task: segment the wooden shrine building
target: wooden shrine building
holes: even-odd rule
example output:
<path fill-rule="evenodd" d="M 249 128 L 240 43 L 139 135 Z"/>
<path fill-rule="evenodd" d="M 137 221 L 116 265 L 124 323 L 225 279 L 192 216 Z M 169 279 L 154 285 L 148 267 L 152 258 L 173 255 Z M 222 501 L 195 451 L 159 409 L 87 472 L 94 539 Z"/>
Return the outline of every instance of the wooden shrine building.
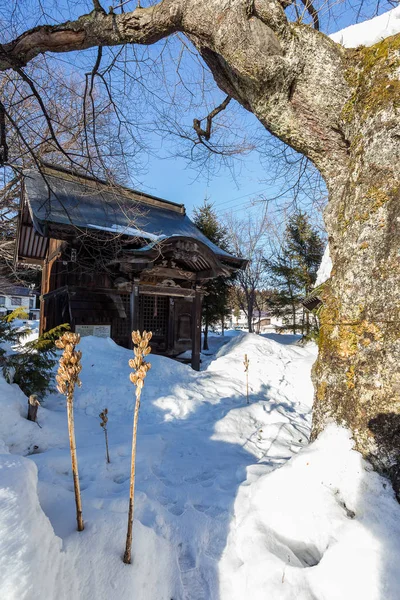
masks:
<path fill-rule="evenodd" d="M 188 350 L 192 352 L 192 367 L 199 370 L 200 360 L 202 284 L 220 275 L 225 276 L 244 266 L 246 261 L 235 257 L 220 249 L 206 238 L 186 215 L 184 206 L 119 186 L 112 186 L 102 181 L 46 164 L 39 170 L 24 170 L 16 253 L 18 262 L 42 265 L 42 277 L 40 331 L 43 332 L 68 321 L 73 330 L 84 335 L 107 335 L 120 345 L 130 348 L 132 329 L 153 331 L 152 352 L 175 357 Z"/>

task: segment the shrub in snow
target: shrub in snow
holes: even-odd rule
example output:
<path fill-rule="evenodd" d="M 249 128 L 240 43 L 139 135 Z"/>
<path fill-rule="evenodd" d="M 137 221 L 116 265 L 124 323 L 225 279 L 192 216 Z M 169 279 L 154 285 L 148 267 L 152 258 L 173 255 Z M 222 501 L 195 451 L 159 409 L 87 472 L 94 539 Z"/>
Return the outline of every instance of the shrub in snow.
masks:
<path fill-rule="evenodd" d="M 101 426 L 103 430 L 105 435 L 106 455 L 107 463 L 110 463 L 110 461 L 108 443 L 108 434 L 107 430 L 108 414 L 108 409 L 106 408 L 99 414 L 100 420 L 101 418 L 100 426 Z"/>
<path fill-rule="evenodd" d="M 142 336 L 138 330 L 132 333 L 132 338 L 134 345 L 134 352 L 135 358 L 129 360 L 129 367 L 135 370 L 130 375 L 130 380 L 136 387 L 136 397 L 134 413 L 133 430 L 131 461 L 130 490 L 127 537 L 126 540 L 126 545 L 123 562 L 127 564 L 131 563 L 132 532 L 134 505 L 135 462 L 136 456 L 136 450 L 137 428 L 141 394 L 147 372 L 152 366 L 143 359 L 152 351 L 149 343 L 153 333 L 144 331 Z"/>
<path fill-rule="evenodd" d="M 31 329 L 26 326 L 17 327 L 18 319 L 28 318 L 26 314 L 19 307 L 9 315 L 0 318 L 0 362 L 3 374 L 8 383 L 17 383 L 26 396 L 34 394 L 41 400 L 45 395 L 52 391 L 53 383 L 53 371 L 56 361 L 55 341 L 69 328 L 69 324 L 64 324 L 50 330 L 42 335 L 37 339 L 23 343 L 24 338 L 31 333 Z"/>
<path fill-rule="evenodd" d="M 81 366 L 80 362 L 82 353 L 75 350 L 76 345 L 80 342 L 80 335 L 70 332 L 66 332 L 60 339 L 56 341 L 56 346 L 64 351 L 59 361 L 60 365 L 56 378 L 58 391 L 67 396 L 67 412 L 72 469 L 75 495 L 78 531 L 82 531 L 84 528 L 80 490 L 78 469 L 74 428 L 73 403 L 75 385 L 81 386 L 81 382 L 79 378 L 79 374 L 81 370 Z"/>

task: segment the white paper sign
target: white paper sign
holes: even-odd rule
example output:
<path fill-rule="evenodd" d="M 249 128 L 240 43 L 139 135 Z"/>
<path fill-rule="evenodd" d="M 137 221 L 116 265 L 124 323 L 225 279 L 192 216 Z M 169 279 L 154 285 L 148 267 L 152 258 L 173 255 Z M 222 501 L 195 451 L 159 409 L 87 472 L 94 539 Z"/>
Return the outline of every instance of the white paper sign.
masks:
<path fill-rule="evenodd" d="M 90 335 L 103 338 L 110 337 L 111 333 L 111 325 L 85 325 L 75 325 L 75 332 L 81 335 L 81 337 L 90 336 Z"/>

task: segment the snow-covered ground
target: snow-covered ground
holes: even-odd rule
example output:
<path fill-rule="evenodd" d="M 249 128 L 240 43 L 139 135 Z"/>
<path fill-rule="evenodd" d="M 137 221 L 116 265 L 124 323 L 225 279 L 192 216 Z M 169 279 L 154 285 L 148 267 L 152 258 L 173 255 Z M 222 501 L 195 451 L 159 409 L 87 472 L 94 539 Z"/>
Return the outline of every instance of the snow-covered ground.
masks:
<path fill-rule="evenodd" d="M 151 356 L 152 367 L 145 385 L 139 425 L 135 513 L 132 566 L 124 565 L 121 560 L 126 536 L 133 395 L 127 363 L 131 353 L 107 339 L 83 338 L 80 345 L 83 355 L 82 386 L 76 393 L 75 422 L 85 530 L 77 533 L 64 398 L 58 395 L 50 396 L 38 413 L 39 426 L 26 420 L 26 399 L 17 387 L 0 379 L 0 573 L 0 597 L 9 600 L 113 600 L 241 600 L 245 598 L 277 600 L 397 600 L 400 596 L 400 582 L 397 574 L 400 555 L 400 510 L 386 481 L 368 469 L 358 453 L 354 452 L 347 433 L 332 426 L 314 443 L 308 446 L 312 392 L 310 369 L 317 353 L 314 345 L 298 346 L 287 335 L 271 338 L 236 332 L 231 338 L 211 337 L 211 348 L 218 352 L 205 358 L 202 372 L 196 373 L 190 367 L 163 357 Z M 105 462 L 104 440 L 98 415 L 106 405 L 109 410 L 110 465 Z M 250 404 L 246 404 L 243 360 L 246 353 L 250 360 Z"/>

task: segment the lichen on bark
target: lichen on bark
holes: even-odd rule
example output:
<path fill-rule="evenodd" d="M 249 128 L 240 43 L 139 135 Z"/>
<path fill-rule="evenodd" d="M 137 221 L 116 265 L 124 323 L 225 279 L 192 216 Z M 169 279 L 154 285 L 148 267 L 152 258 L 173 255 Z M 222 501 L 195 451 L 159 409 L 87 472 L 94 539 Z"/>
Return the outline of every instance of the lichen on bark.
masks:
<path fill-rule="evenodd" d="M 350 141 L 347 180 L 341 183 L 327 181 L 330 192 L 330 201 L 325 215 L 334 267 L 331 282 L 323 291 L 324 306 L 320 312 L 321 323 L 320 351 L 313 375 L 316 388 L 313 433 L 314 438 L 330 418 L 351 429 L 358 449 L 381 471 L 390 476 L 399 495 L 400 434 L 400 187 L 400 35 L 382 41 L 370 48 L 361 48 L 348 52 L 346 78 L 352 92 L 341 113 L 343 130 Z"/>

